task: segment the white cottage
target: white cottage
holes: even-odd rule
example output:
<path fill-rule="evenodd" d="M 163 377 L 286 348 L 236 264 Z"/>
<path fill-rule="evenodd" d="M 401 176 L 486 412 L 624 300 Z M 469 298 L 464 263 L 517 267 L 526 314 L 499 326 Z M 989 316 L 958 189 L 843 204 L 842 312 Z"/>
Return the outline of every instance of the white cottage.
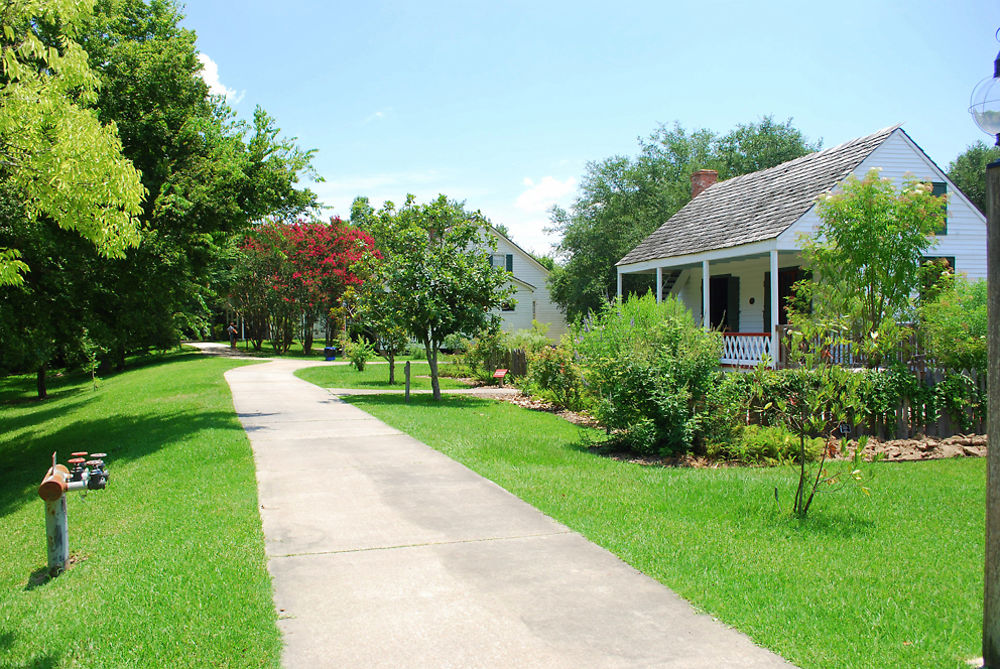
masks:
<path fill-rule="evenodd" d="M 986 222 L 983 216 L 899 125 L 764 170 L 716 183 L 716 172 L 704 169 L 692 175 L 692 200 L 617 263 L 618 291 L 621 295 L 622 275 L 631 273 L 656 274 L 657 300 L 666 295 L 677 295 L 706 327 L 723 329 L 724 343 L 723 364 L 742 366 L 755 364 L 765 355 L 778 350 L 778 325 L 787 323 L 784 304 L 793 283 L 801 277 L 800 233 L 813 234 L 820 221 L 814 207 L 818 197 L 852 174 L 861 179 L 871 168 L 881 168 L 881 176 L 890 178 L 899 186 L 906 176 L 932 182 L 935 194 L 949 194 L 946 227 L 938 234 L 928 257 L 947 257 L 954 269 L 973 279 L 986 277 Z"/>
<path fill-rule="evenodd" d="M 502 319 L 502 329 L 506 332 L 514 332 L 518 330 L 531 328 L 533 319 L 548 326 L 548 337 L 555 341 L 567 330 L 565 317 L 553 300 L 546 283 L 550 272 L 530 254 L 504 235 L 492 228 L 491 232 L 496 241 L 497 248 L 491 257 L 492 265 L 504 268 L 513 274 L 511 280 L 516 291 L 512 303 L 504 307 L 499 313 Z"/>

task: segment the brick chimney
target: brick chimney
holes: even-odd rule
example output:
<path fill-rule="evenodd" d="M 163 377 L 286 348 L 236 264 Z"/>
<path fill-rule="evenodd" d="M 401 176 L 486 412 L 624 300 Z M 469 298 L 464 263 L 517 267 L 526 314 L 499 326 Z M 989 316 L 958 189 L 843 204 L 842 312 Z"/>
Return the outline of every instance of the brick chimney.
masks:
<path fill-rule="evenodd" d="M 718 178 L 718 174 L 716 170 L 706 169 L 702 169 L 694 172 L 691 176 L 692 198 L 693 199 L 706 189 L 717 182 Z"/>

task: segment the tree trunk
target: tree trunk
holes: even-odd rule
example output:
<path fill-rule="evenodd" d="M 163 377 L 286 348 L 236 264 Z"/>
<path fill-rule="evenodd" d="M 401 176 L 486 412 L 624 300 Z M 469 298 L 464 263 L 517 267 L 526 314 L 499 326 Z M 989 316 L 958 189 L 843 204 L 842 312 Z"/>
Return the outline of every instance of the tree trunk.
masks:
<path fill-rule="evenodd" d="M 126 358 L 125 346 L 118 346 L 115 352 L 115 360 L 114 369 L 117 371 L 124 371 L 126 366 L 125 362 Z"/>
<path fill-rule="evenodd" d="M 389 367 L 389 384 L 394 386 L 395 382 L 395 354 L 390 352 L 387 357 L 388 357 Z"/>
<path fill-rule="evenodd" d="M 430 339 L 425 339 L 424 344 L 428 363 L 430 368 L 432 391 L 433 399 L 438 402 L 441 398 L 440 386 L 438 377 L 437 356 L 437 346 L 432 346 Z"/>
<path fill-rule="evenodd" d="M 315 320 L 315 315 L 312 313 L 307 313 L 304 315 L 303 342 L 303 353 L 310 356 L 313 343 L 313 331 Z"/>
<path fill-rule="evenodd" d="M 36 379 L 37 399 L 47 399 L 46 376 L 46 366 L 43 362 L 39 367 L 36 374 Z"/>

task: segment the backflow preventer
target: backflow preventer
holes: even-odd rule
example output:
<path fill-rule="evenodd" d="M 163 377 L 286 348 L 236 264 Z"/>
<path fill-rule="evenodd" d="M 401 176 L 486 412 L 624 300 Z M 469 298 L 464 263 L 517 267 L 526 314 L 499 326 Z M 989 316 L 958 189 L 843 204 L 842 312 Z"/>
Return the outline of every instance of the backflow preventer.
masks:
<path fill-rule="evenodd" d="M 55 576 L 64 570 L 69 557 L 66 492 L 74 490 L 83 491 L 105 489 L 109 475 L 104 461 L 106 453 L 92 453 L 82 452 L 74 452 L 67 462 L 72 466 L 72 470 L 57 462 L 57 457 L 55 451 L 52 456 L 52 464 L 39 487 L 39 495 L 45 502 L 47 548 L 48 556 L 48 572 L 50 576 Z"/>

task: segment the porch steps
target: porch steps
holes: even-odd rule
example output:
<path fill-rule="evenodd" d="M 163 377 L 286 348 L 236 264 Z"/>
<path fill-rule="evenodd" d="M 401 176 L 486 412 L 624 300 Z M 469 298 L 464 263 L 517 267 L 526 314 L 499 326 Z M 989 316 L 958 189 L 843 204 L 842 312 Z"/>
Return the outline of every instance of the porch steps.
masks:
<path fill-rule="evenodd" d="M 671 271 L 663 273 L 663 285 L 662 294 L 666 296 L 670 295 L 672 289 L 676 283 L 681 273 L 681 270 L 671 270 Z"/>

